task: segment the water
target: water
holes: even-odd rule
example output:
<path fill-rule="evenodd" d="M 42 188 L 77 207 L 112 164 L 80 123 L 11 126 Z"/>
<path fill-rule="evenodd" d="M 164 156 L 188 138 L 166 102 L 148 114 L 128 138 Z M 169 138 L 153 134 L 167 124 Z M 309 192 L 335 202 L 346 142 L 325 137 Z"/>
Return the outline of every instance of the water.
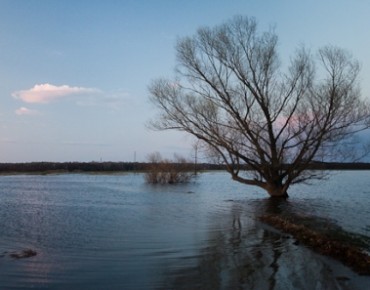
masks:
<path fill-rule="evenodd" d="M 259 223 L 255 218 L 256 211 L 263 211 L 269 201 L 263 191 L 231 181 L 227 174 L 219 172 L 203 173 L 191 184 L 172 186 L 153 186 L 145 184 L 142 174 L 103 175 L 69 174 L 40 176 L 30 175 L 0 176 L 0 289 L 215 289 L 370 289 L 370 278 L 358 276 L 339 263 L 318 255 L 303 247 L 294 245 L 293 240 Z M 346 229 L 370 237 L 370 171 L 352 172 L 335 172 L 329 180 L 308 186 L 302 185 L 291 187 L 290 192 L 289 206 L 300 212 L 314 214 L 331 220 Z M 22 259 L 11 258 L 9 254 L 30 248 L 38 253 L 33 257 Z"/>

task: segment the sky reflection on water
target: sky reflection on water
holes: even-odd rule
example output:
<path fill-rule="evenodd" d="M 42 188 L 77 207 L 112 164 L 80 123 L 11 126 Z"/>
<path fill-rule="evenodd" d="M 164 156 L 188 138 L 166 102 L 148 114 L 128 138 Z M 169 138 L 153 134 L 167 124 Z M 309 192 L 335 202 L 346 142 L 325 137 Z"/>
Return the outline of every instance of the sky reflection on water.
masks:
<path fill-rule="evenodd" d="M 187 185 L 161 187 L 145 185 L 141 174 L 108 175 L 0 176 L 0 289 L 42 288 L 55 289 L 231 289 L 347 289 L 359 289 L 370 286 L 369 277 L 359 277 L 341 265 L 294 244 L 292 239 L 257 222 L 254 214 L 271 210 L 270 200 L 257 190 L 232 182 L 227 174 L 211 172 L 202 175 L 195 182 Z M 335 211 L 345 209 L 347 200 L 343 192 L 344 203 L 340 204 L 341 194 L 336 190 L 334 196 L 320 195 L 325 188 L 314 186 L 310 188 L 301 187 L 296 189 L 300 196 L 291 193 L 290 203 L 300 211 L 311 210 L 333 218 L 338 215 Z M 366 175 L 370 172 L 362 172 L 353 189 L 361 192 L 351 197 L 351 206 L 368 206 L 370 201 L 363 198 L 363 192 L 368 193 Z M 369 227 L 369 213 L 357 211 L 357 221 L 352 220 L 352 228 L 361 232 Z M 30 247 L 39 253 L 33 258 L 16 260 L 9 257 L 9 252 Z M 340 173 L 336 181 L 351 180 L 349 173 Z M 311 200 L 308 191 L 313 191 Z M 336 184 L 340 189 L 346 186 Z"/>

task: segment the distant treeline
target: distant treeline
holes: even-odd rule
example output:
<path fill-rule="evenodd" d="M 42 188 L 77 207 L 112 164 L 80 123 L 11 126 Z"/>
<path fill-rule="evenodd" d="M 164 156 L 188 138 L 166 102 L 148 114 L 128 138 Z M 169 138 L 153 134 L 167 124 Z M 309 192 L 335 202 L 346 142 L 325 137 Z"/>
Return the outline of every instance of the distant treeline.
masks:
<path fill-rule="evenodd" d="M 0 163 L 0 173 L 42 173 L 65 172 L 113 172 L 146 171 L 152 167 L 152 163 L 128 162 L 32 162 L 28 163 Z M 370 170 L 370 163 L 326 163 L 316 162 L 311 164 L 311 169 L 318 170 Z M 205 163 L 201 163 L 199 164 L 195 164 L 191 167 L 194 171 L 217 170 L 221 170 L 225 169 L 225 165 Z M 247 166 L 244 170 L 248 170 Z"/>
<path fill-rule="evenodd" d="M 317 162 L 313 162 L 310 166 L 311 169 L 322 170 L 370 170 L 370 163 L 357 162 L 353 163 L 337 163 L 331 162 L 333 163 Z"/>
<path fill-rule="evenodd" d="M 128 162 L 57 162 L 32 162 L 28 163 L 0 163 L 0 173 L 32 173 L 73 172 L 115 172 L 138 171 L 146 171 L 151 167 L 152 163 Z M 210 164 L 204 163 L 202 164 L 194 164 L 193 169 L 198 171 L 205 170 L 213 170 L 224 169 L 223 165 Z"/>

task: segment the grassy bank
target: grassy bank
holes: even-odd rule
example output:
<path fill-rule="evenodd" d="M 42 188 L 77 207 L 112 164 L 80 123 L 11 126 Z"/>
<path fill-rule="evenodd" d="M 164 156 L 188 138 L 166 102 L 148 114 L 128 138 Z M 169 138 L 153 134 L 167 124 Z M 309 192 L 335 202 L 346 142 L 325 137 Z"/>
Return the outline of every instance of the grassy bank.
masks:
<path fill-rule="evenodd" d="M 295 215 L 287 215 L 266 214 L 258 218 L 263 222 L 292 235 L 296 239 L 295 244 L 302 244 L 323 255 L 331 257 L 338 260 L 356 272 L 361 275 L 370 275 L 370 258 L 369 254 L 370 238 L 345 231 L 339 227 L 323 221 L 318 218 Z"/>

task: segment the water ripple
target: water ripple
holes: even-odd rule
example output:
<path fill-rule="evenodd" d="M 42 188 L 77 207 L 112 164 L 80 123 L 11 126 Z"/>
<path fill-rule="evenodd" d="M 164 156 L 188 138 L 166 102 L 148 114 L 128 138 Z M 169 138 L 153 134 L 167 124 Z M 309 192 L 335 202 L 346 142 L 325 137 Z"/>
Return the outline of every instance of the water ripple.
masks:
<path fill-rule="evenodd" d="M 340 174 L 326 186 L 294 187 L 290 193 L 291 197 L 284 205 L 272 205 L 263 192 L 231 181 L 227 174 L 211 172 L 202 175 L 194 182 L 186 185 L 157 187 L 146 185 L 140 174 L 115 175 L 102 175 L 0 176 L 0 289 L 221 289 L 325 289 L 342 289 L 345 282 L 335 278 L 343 275 L 351 279 L 351 287 L 360 289 L 369 282 L 337 264 L 294 244 L 292 239 L 257 222 L 255 216 L 261 212 L 293 210 L 302 214 L 315 214 L 369 237 L 370 228 L 368 224 L 370 203 L 368 195 L 368 172 L 363 172 L 353 181 L 349 172 Z M 37 252 L 36 256 L 23 259 L 12 259 L 8 253 L 30 248 Z"/>

